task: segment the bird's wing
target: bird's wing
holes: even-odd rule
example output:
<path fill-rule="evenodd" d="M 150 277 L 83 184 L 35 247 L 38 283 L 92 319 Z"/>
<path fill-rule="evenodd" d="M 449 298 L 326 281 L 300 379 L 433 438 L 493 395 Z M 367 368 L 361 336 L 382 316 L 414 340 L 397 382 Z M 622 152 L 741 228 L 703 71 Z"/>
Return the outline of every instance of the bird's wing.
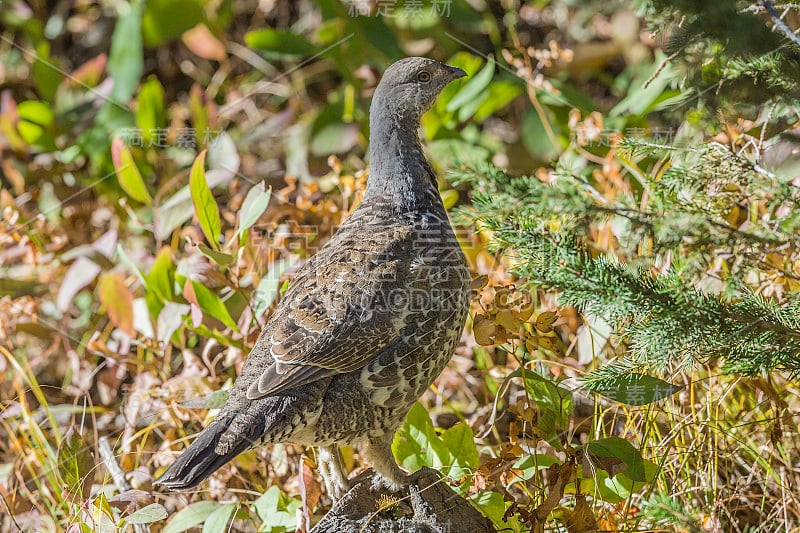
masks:
<path fill-rule="evenodd" d="M 350 372 L 363 366 L 372 358 L 398 339 L 407 315 L 409 290 L 418 283 L 410 266 L 413 259 L 413 226 L 393 227 L 358 233 L 341 231 L 300 269 L 246 361 L 242 374 L 248 374 L 247 399 L 256 399 L 339 373 Z M 264 355 L 257 358 L 252 357 L 257 352 Z M 260 366 L 257 373 L 254 365 Z"/>

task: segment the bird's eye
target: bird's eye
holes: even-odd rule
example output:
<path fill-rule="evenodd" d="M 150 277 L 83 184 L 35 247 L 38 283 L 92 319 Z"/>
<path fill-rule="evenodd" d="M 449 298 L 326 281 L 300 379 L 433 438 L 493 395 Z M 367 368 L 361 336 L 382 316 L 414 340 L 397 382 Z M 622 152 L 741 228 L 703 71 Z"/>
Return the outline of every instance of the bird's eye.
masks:
<path fill-rule="evenodd" d="M 418 73 L 417 77 L 418 81 L 425 83 L 430 81 L 431 77 L 431 74 L 427 71 L 422 71 Z"/>

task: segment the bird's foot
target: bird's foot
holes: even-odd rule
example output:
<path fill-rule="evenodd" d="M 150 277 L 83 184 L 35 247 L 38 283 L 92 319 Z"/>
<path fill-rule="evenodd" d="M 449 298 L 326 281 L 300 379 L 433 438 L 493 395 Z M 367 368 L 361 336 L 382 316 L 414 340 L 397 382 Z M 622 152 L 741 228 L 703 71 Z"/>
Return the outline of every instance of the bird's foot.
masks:
<path fill-rule="evenodd" d="M 319 470 L 324 482 L 328 494 L 334 503 L 340 501 L 352 486 L 348 479 L 343 466 L 338 448 L 332 447 L 321 447 L 318 451 L 318 462 Z"/>
<path fill-rule="evenodd" d="M 422 489 L 434 482 L 442 479 L 442 474 L 433 469 L 427 468 L 423 468 L 408 475 L 403 474 L 400 478 L 392 479 L 377 472 L 374 475 L 372 481 L 372 489 L 376 491 L 385 490 L 392 492 L 397 492 L 406 487 L 416 486 L 418 489 Z M 429 478 L 435 478 L 433 481 Z"/>
<path fill-rule="evenodd" d="M 351 488 L 349 480 L 341 479 L 336 480 L 323 477 L 327 493 L 334 503 L 342 499 L 349 490 Z"/>
<path fill-rule="evenodd" d="M 404 483 L 394 481 L 385 476 L 381 474 L 376 472 L 372 479 L 371 487 L 373 491 L 378 491 L 387 490 L 391 492 L 398 492 L 404 485 Z"/>

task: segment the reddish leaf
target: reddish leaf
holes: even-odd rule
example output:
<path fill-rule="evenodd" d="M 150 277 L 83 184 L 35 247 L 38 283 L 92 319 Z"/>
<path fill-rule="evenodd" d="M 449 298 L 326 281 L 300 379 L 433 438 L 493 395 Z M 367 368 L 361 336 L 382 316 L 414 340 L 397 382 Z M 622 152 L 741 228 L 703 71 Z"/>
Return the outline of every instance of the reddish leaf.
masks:
<path fill-rule="evenodd" d="M 182 38 L 183 43 L 195 54 L 205 59 L 223 61 L 227 56 L 225 45 L 216 38 L 206 25 L 202 23 L 183 33 Z"/>
<path fill-rule="evenodd" d="M 132 291 L 126 286 L 123 274 L 103 274 L 100 278 L 98 285 L 99 299 L 108 312 L 109 318 L 115 326 L 130 335 L 134 335 L 133 321 L 133 303 L 134 297 Z"/>

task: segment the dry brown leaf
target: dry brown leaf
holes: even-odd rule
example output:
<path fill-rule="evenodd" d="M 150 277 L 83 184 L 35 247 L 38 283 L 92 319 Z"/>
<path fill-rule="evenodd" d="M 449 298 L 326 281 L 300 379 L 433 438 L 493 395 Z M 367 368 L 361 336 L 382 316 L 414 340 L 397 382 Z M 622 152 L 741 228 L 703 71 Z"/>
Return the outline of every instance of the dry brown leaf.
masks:
<path fill-rule="evenodd" d="M 492 338 L 497 332 L 497 326 L 493 321 L 482 314 L 475 315 L 473 322 L 473 334 L 477 343 L 484 346 L 492 345 L 494 342 Z"/>
<path fill-rule="evenodd" d="M 547 311 L 538 315 L 536 319 L 535 325 L 536 329 L 544 333 L 550 333 L 553 329 L 553 324 L 557 318 L 557 313 L 552 311 Z"/>
<path fill-rule="evenodd" d="M 592 510 L 588 504 L 585 495 L 581 494 L 576 494 L 576 503 L 574 508 L 567 518 L 566 522 L 567 528 L 569 533 L 580 533 L 597 531 L 598 525 Z"/>

